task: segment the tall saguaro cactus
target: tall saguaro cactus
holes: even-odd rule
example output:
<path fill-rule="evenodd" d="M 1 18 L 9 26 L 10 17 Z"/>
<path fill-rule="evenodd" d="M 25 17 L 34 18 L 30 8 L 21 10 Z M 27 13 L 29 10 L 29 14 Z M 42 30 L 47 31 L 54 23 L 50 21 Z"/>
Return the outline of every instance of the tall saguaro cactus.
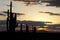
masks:
<path fill-rule="evenodd" d="M 8 14 L 7 21 L 7 31 L 8 29 L 10 33 L 11 32 L 15 32 L 15 28 L 19 25 L 15 22 L 17 22 L 17 18 L 16 20 L 17 15 L 14 13 L 12 13 L 12 1 L 10 4 L 10 13 L 8 9 L 7 16 Z M 9 29 L 8 28 L 9 26 Z"/>
<path fill-rule="evenodd" d="M 7 32 L 9 28 L 9 9 L 7 12 Z"/>

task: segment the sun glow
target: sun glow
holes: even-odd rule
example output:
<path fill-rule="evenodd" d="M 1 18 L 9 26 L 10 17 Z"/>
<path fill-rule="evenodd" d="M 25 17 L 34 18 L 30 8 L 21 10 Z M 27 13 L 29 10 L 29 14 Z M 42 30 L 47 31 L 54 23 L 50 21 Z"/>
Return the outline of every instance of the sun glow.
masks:
<path fill-rule="evenodd" d="M 48 30 L 48 28 L 39 28 L 41 27 L 37 28 L 37 30 Z"/>
<path fill-rule="evenodd" d="M 42 14 L 37 13 L 33 14 L 32 13 L 28 14 L 18 17 L 19 20 L 26 20 L 37 21 L 45 21 L 46 22 L 47 21 L 52 22 L 51 17 L 49 15 L 41 13 Z M 31 16 L 31 14 L 32 14 L 32 15 Z"/>

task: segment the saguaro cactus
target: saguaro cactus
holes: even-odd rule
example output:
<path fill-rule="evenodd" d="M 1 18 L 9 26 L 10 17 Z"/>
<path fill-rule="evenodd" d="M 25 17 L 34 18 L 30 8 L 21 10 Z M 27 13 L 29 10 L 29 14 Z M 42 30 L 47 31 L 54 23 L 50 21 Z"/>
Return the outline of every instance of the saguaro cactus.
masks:
<path fill-rule="evenodd" d="M 34 33 L 36 33 L 36 27 L 34 27 Z"/>
<path fill-rule="evenodd" d="M 9 29 L 9 9 L 7 12 L 7 32 Z"/>
<path fill-rule="evenodd" d="M 20 32 L 22 32 L 22 22 L 20 25 Z"/>
<path fill-rule="evenodd" d="M 29 28 L 27 24 L 26 25 L 26 32 L 29 32 Z"/>
<path fill-rule="evenodd" d="M 19 25 L 15 22 L 17 22 L 16 16 L 17 17 L 15 13 L 12 13 L 12 1 L 10 4 L 10 13 L 8 10 L 8 14 L 6 15 L 8 15 L 7 20 L 7 31 L 8 29 L 8 24 L 9 24 L 9 32 L 15 32 L 15 28 Z M 8 22 L 9 22 L 9 23 L 8 23 Z"/>

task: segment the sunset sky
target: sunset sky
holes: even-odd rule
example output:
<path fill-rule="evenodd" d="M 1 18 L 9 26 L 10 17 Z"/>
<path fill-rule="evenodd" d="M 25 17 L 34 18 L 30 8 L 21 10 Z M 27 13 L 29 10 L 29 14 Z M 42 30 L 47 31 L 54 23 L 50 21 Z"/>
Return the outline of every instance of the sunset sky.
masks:
<path fill-rule="evenodd" d="M 52 6 L 54 7 L 50 6 L 46 7 L 46 6 L 38 4 L 36 5 L 30 4 L 29 6 L 25 6 L 27 5 L 23 2 L 19 1 L 13 1 L 13 12 L 21 13 L 25 15 L 18 16 L 17 19 L 18 20 L 25 20 L 29 21 L 27 20 L 34 21 L 41 21 L 48 22 L 46 21 L 51 22 L 53 22 L 53 24 L 60 24 L 60 16 L 56 15 L 49 15 L 49 13 L 48 14 L 46 13 L 39 13 L 39 11 L 48 12 L 57 13 L 59 13 L 60 15 L 60 7 L 58 7 Z M 10 0 L 0 0 L 0 14 L 2 10 L 3 11 L 7 11 L 8 8 L 9 10 L 9 6 L 5 6 L 10 4 Z M 0 20 L 5 20 L 7 18 L 4 16 L 0 16 Z"/>

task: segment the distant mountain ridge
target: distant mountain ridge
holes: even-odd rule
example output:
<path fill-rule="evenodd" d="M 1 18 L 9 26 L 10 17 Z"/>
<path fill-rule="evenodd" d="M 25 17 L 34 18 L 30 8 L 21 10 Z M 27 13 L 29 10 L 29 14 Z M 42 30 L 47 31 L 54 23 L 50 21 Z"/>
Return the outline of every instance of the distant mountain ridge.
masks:
<path fill-rule="evenodd" d="M 53 22 L 49 22 L 37 21 L 23 21 L 17 20 L 17 23 L 20 24 L 20 23 L 25 24 L 33 25 L 37 26 L 38 25 L 42 26 L 47 25 L 44 23 L 51 23 Z M 6 20 L 0 20 L 0 26 L 2 24 L 6 24 Z"/>
<path fill-rule="evenodd" d="M 0 20 L 0 26 L 2 24 L 6 24 L 6 20 Z"/>

